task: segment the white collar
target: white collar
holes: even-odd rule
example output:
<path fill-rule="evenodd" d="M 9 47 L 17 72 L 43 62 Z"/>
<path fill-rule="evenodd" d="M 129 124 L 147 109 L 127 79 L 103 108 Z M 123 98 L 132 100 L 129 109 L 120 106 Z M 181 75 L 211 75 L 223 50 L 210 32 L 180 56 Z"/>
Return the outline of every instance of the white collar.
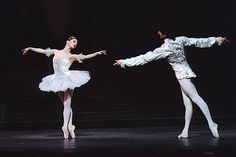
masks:
<path fill-rule="evenodd" d="M 166 43 L 170 43 L 169 42 L 173 41 L 173 39 L 167 38 L 163 41 Z"/>

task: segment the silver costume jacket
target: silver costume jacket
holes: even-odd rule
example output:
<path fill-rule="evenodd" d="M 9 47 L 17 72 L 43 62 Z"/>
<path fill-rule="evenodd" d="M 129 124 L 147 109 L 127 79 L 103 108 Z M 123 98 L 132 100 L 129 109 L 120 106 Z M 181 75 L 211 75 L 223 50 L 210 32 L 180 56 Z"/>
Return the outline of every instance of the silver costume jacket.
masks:
<path fill-rule="evenodd" d="M 184 36 L 180 36 L 182 37 L 176 37 L 175 40 L 169 39 L 165 39 L 164 43 L 159 47 L 154 50 L 138 56 L 123 60 L 123 62 L 120 67 L 129 67 L 134 66 L 143 65 L 151 61 L 156 60 L 163 58 L 166 58 L 172 67 L 175 72 L 177 79 L 182 79 L 196 77 L 195 73 L 193 72 L 188 63 L 186 59 L 186 57 L 184 49 L 185 46 L 193 46 L 203 48 L 210 47 L 216 43 L 221 46 L 221 37 L 198 38 L 188 38 Z"/>

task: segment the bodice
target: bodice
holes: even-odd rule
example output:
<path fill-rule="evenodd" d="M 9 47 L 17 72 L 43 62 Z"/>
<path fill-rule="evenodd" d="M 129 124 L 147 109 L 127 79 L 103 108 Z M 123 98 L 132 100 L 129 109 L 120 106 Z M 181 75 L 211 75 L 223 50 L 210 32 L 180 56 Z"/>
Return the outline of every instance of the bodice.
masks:
<path fill-rule="evenodd" d="M 69 72 L 69 69 L 71 65 L 71 62 L 66 58 L 53 57 L 53 63 L 54 73 L 60 75 L 67 74 L 65 73 Z"/>

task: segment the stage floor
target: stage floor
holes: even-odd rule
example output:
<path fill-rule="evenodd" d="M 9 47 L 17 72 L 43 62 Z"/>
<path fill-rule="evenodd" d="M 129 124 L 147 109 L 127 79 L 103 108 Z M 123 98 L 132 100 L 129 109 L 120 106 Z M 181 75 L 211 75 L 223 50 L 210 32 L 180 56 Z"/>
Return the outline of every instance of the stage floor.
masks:
<path fill-rule="evenodd" d="M 39 157 L 68 156 L 72 157 L 89 156 L 107 156 L 111 157 L 132 156 L 143 156 L 147 157 L 154 156 L 158 157 L 161 156 L 169 156 L 173 157 L 178 156 L 189 156 L 193 157 L 208 156 L 223 156 L 227 157 L 232 156 L 236 157 L 236 126 L 219 126 L 220 139 L 213 138 L 207 126 L 191 126 L 189 137 L 188 139 L 178 139 L 177 136 L 181 130 L 181 126 L 173 126 L 169 127 L 124 128 L 107 128 L 97 129 L 93 128 L 87 129 L 76 128 L 76 139 L 63 139 L 63 135 L 60 129 L 56 130 L 29 130 L 9 131 L 5 130 L 0 132 L 0 153 L 2 157 L 9 156 Z"/>

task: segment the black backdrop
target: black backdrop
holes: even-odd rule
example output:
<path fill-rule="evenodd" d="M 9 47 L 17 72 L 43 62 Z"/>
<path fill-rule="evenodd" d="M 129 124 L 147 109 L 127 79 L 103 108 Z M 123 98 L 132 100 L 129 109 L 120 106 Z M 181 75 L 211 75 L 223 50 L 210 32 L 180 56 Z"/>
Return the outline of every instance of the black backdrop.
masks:
<path fill-rule="evenodd" d="M 39 54 L 33 53 L 23 57 L 20 51 L 23 47 L 31 46 L 45 48 L 49 47 L 60 49 L 64 47 L 65 41 L 69 35 L 75 35 L 79 40 L 79 45 L 74 53 L 82 53 L 86 54 L 103 49 L 108 50 L 108 55 L 94 58 L 82 64 L 73 64 L 71 69 L 81 69 L 90 71 L 92 78 L 90 82 L 75 91 L 72 104 L 75 113 L 74 121 L 81 124 L 81 127 L 98 127 L 156 125 L 166 124 L 171 125 L 183 123 L 184 109 L 178 83 L 171 68 L 165 60 L 155 61 L 140 67 L 122 69 L 112 66 L 115 59 L 130 57 L 146 52 L 160 46 L 162 42 L 157 36 L 157 30 L 164 27 L 171 30 L 176 35 L 183 35 L 193 37 L 227 36 L 231 43 L 220 47 L 216 46 L 208 49 L 187 48 L 187 58 L 193 70 L 198 77 L 193 80 L 200 94 L 208 103 L 213 116 L 219 123 L 234 123 L 231 119 L 235 118 L 235 70 L 236 66 L 235 57 L 236 14 L 233 1 L 210 1 L 206 0 L 188 1 L 139 0 L 135 1 L 124 0 L 53 0 L 14 0 L 1 2 L 1 27 L 0 31 L 1 57 L 0 68 L 1 72 L 0 95 L 0 111 L 2 128 L 14 128 L 19 125 L 23 128 L 58 126 L 62 120 L 62 106 L 56 94 L 52 93 L 42 92 L 38 89 L 38 84 L 43 76 L 53 73 L 51 59 Z M 195 105 L 195 123 L 201 122 L 204 118 Z"/>

